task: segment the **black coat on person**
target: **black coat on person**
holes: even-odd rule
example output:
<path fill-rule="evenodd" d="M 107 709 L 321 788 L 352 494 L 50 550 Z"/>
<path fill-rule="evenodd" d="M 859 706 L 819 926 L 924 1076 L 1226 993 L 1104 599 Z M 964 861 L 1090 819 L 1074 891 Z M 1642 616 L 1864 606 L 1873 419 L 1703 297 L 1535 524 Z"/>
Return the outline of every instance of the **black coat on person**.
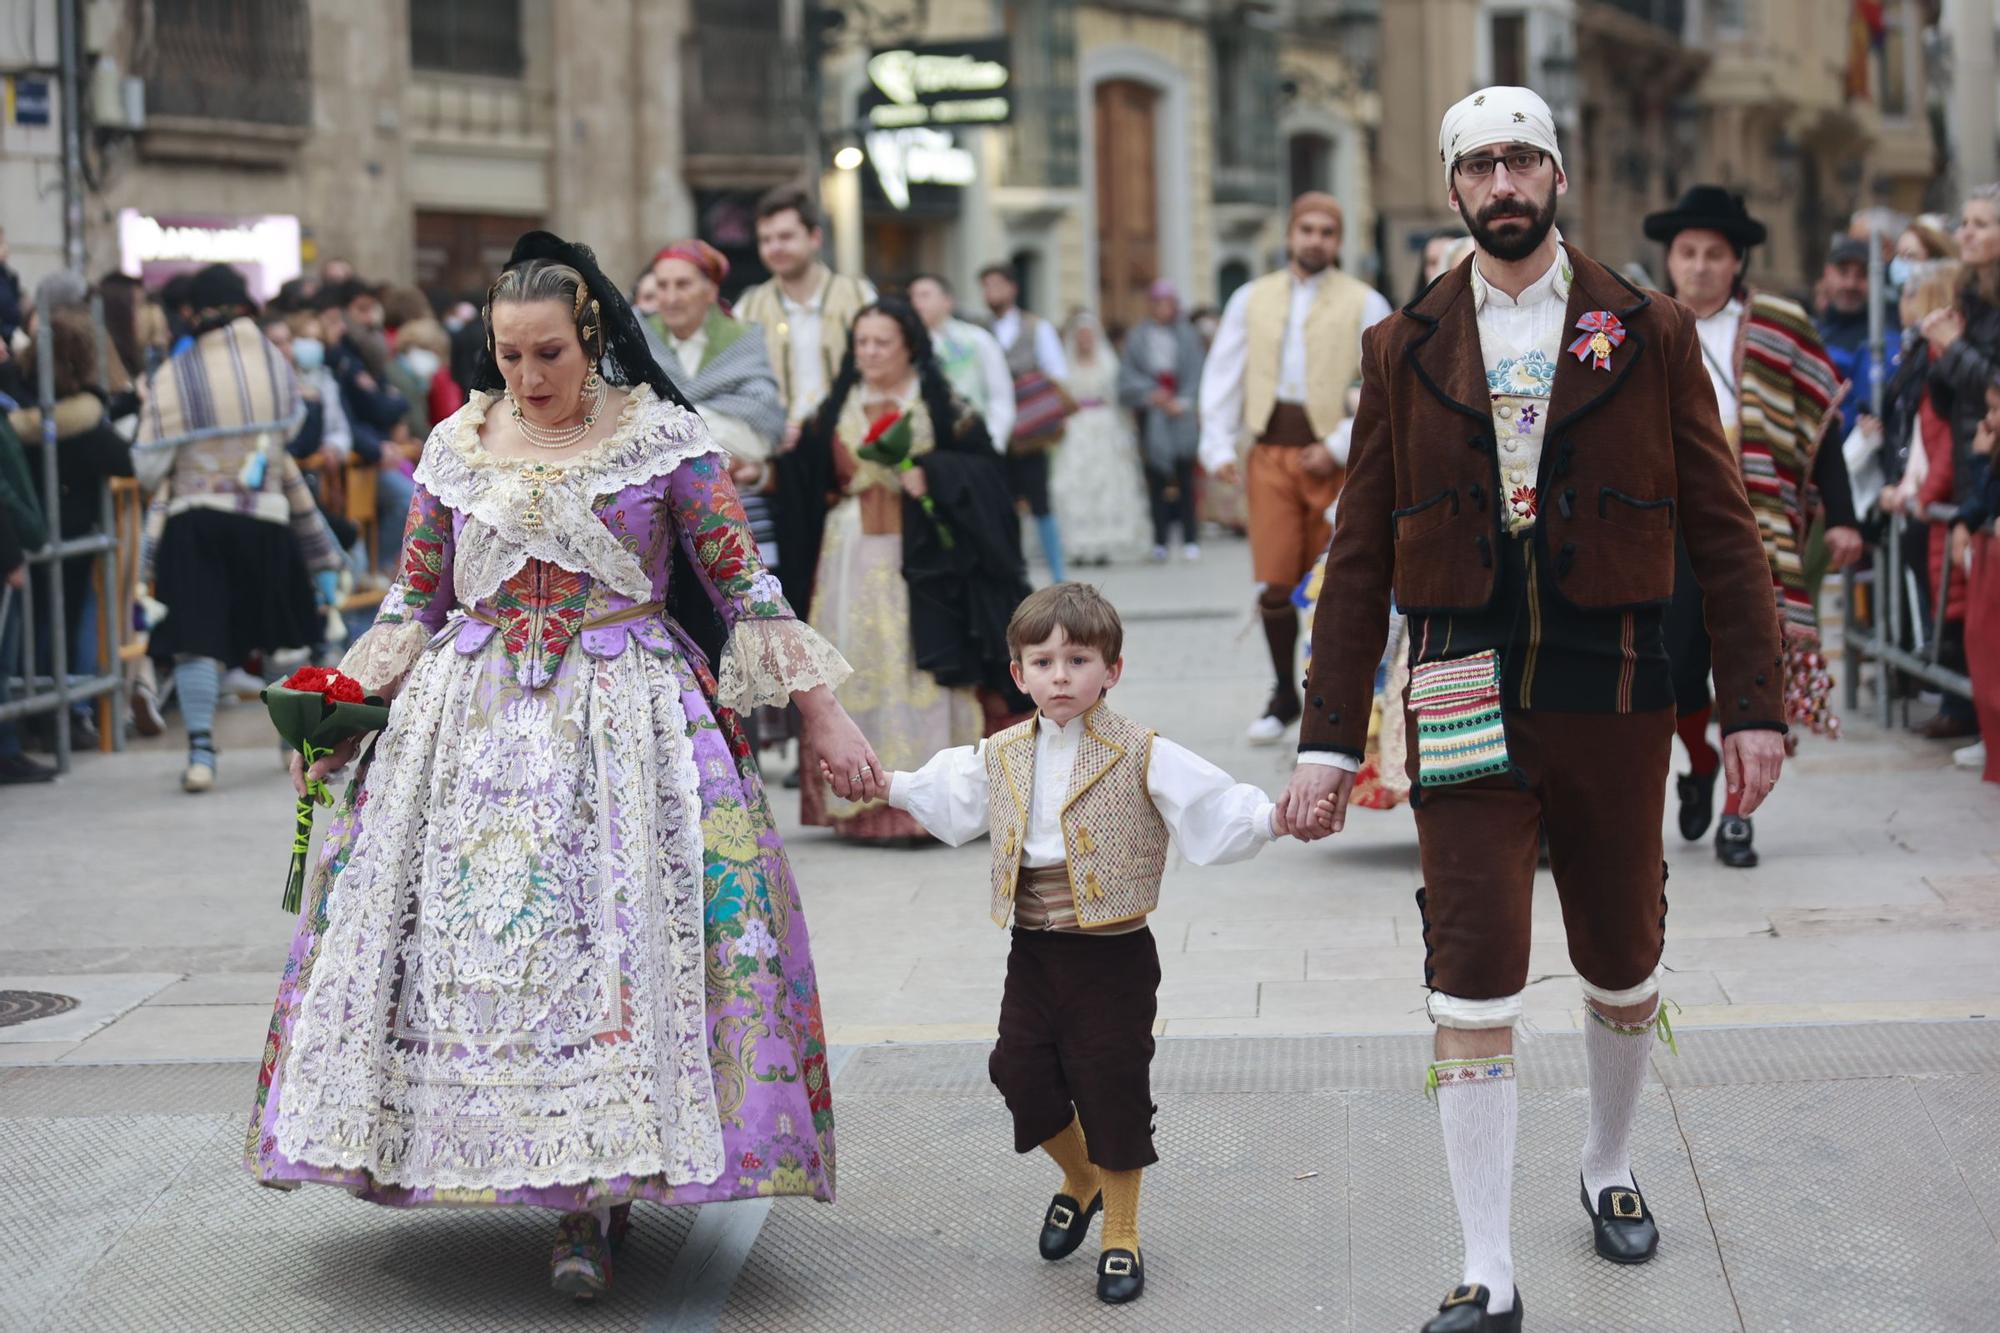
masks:
<path fill-rule="evenodd" d="M 913 663 L 948 688 L 984 686 L 1005 696 L 1012 712 L 1030 707 L 1011 682 L 1005 626 L 1030 589 L 1020 543 L 1020 525 L 1007 486 L 1004 467 L 981 417 L 934 377 L 929 377 L 916 409 L 931 413 L 936 449 L 918 460 L 937 516 L 935 522 L 913 498 L 903 496 L 902 567 L 910 595 Z M 809 615 L 828 511 L 841 499 L 836 469 L 836 428 L 848 391 L 839 387 L 803 427 L 797 448 L 779 458 L 775 496 L 781 581 L 787 599 L 801 617 Z M 939 525 L 951 534 L 948 545 Z"/>

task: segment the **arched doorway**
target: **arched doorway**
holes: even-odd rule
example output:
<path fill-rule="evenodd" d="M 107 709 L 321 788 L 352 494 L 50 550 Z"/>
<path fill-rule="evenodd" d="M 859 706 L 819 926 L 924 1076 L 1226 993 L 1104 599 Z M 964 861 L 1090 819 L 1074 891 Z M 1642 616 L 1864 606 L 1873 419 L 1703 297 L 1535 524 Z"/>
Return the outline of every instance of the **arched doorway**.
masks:
<path fill-rule="evenodd" d="M 1159 93 L 1147 84 L 1119 79 L 1100 82 L 1095 89 L 1095 171 L 1099 314 L 1108 327 L 1131 328 L 1147 318 L 1147 289 L 1161 274 L 1160 256 L 1158 135 Z"/>

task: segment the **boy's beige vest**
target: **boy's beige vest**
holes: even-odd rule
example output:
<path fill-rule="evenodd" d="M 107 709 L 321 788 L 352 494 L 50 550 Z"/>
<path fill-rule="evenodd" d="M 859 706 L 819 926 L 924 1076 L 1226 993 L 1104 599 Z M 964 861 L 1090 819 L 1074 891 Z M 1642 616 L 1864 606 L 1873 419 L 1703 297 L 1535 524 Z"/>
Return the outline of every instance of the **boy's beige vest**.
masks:
<path fill-rule="evenodd" d="M 1167 857 L 1170 832 L 1147 792 L 1147 778 L 1153 733 L 1140 728 L 1101 703 L 1087 714 L 1061 817 L 1068 871 L 1079 927 L 1087 929 L 1112 926 L 1144 917 L 1156 908 Z M 989 792 L 992 857 L 992 917 L 1003 928 L 1012 915 L 1033 791 L 1038 719 L 1032 718 L 991 737 L 984 750 Z"/>
<path fill-rule="evenodd" d="M 1318 294 L 1304 324 L 1308 372 L 1306 410 L 1316 436 L 1326 439 L 1346 415 L 1347 392 L 1360 374 L 1361 328 L 1368 286 L 1331 267 L 1323 272 Z M 1287 269 L 1259 278 L 1252 284 L 1246 312 L 1248 354 L 1244 378 L 1244 424 L 1254 437 L 1264 434 L 1276 401 L 1283 344 L 1289 322 L 1292 278 Z"/>

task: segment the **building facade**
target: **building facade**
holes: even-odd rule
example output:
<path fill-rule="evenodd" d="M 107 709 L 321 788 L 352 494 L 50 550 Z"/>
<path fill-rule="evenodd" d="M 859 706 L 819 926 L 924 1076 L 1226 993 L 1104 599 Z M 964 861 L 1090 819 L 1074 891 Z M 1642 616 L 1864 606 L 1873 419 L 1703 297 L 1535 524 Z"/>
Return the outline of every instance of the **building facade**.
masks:
<path fill-rule="evenodd" d="M 824 121 L 835 141 L 867 146 L 830 171 L 823 187 L 850 262 L 864 259 L 873 277 L 892 286 L 921 271 L 942 272 L 967 289 L 981 266 L 998 260 L 1016 265 L 1028 305 L 1059 318 L 1075 308 L 1096 309 L 1114 329 L 1144 319 L 1147 289 L 1158 278 L 1173 280 L 1189 306 L 1215 303 L 1282 255 L 1284 204 L 1301 189 L 1325 189 L 1341 199 L 1349 214 L 1343 262 L 1365 279 L 1375 278 L 1372 138 L 1378 115 L 1375 94 L 1350 56 L 1342 6 L 1323 4 L 1076 3 L 1072 0 L 935 0 L 888 14 L 881 26 L 852 20 L 826 56 Z M 882 161 L 863 108 L 880 95 L 869 72 L 877 55 L 897 47 L 943 53 L 997 40 L 1007 65 L 1008 121 L 920 139 L 962 153 L 962 184 L 909 189 L 909 199 L 882 188 Z"/>
<path fill-rule="evenodd" d="M 293 219 L 304 264 L 340 256 L 369 276 L 407 278 L 456 294 L 483 289 L 521 231 L 539 225 L 592 244 L 608 273 L 627 281 L 662 242 L 702 228 L 735 254 L 754 254 L 753 199 L 771 185 L 806 175 L 810 136 L 801 41 L 802 0 L 102 0 L 82 4 L 90 73 L 85 95 L 88 268 L 98 274 L 130 259 L 137 234 L 144 264 L 163 270 L 228 253 L 271 219 Z M 0 223 L 33 238 L 22 259 L 60 263 L 60 210 L 50 222 L 21 190 L 0 190 Z M 44 186 L 61 175 L 61 144 L 54 131 L 22 132 L 46 157 L 32 168 Z M 41 53 L 9 63 L 47 73 L 55 61 L 52 36 Z M 54 34 L 55 0 L 16 0 L 39 7 L 36 30 Z"/>
<path fill-rule="evenodd" d="M 1772 235 L 1754 264 L 1761 281 L 1802 292 L 1817 274 L 1832 235 L 1859 209 L 1882 204 L 1907 213 L 1936 204 L 1943 164 L 1927 48 L 1934 43 L 1938 7 L 1923 0 L 1883 0 L 1881 31 L 1857 43 L 1853 0 L 1409 0 L 1382 6 L 1383 85 L 1417 92 L 1384 105 L 1379 185 L 1392 292 L 1413 283 L 1423 236 L 1454 224 L 1434 146 L 1438 118 L 1448 104 L 1482 84 L 1524 82 L 1545 93 L 1559 122 L 1571 186 L 1561 212 L 1566 235 L 1612 265 L 1639 265 L 1657 282 L 1663 279 L 1660 250 L 1643 239 L 1641 221 L 1697 181 L 1740 189 Z"/>

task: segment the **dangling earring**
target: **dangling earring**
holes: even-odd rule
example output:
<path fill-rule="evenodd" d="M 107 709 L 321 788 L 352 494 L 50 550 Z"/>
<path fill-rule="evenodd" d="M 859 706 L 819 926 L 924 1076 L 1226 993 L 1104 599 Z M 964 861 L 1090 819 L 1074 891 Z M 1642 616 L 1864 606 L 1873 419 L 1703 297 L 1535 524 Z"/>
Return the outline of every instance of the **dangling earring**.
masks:
<path fill-rule="evenodd" d="M 593 363 L 591 368 L 584 381 L 582 386 L 585 392 L 594 392 L 601 386 L 602 382 L 597 364 Z"/>

